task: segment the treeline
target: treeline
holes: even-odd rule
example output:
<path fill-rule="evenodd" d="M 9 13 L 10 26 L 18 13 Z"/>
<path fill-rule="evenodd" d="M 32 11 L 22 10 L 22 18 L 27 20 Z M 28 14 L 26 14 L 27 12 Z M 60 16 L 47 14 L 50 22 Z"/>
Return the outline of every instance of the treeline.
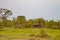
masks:
<path fill-rule="evenodd" d="M 11 10 L 0 8 L 0 29 L 3 28 L 7 27 L 8 28 L 47 28 L 60 29 L 60 20 L 56 21 L 52 20 L 49 20 L 49 21 L 42 18 L 39 18 L 26 20 L 25 16 L 18 16 L 15 18 L 12 19 L 14 20 L 8 20 L 7 17 L 11 15 L 12 15 L 12 14 Z"/>
<path fill-rule="evenodd" d="M 26 20 L 25 16 L 18 16 L 17 18 L 13 18 L 13 20 L 4 19 L 6 20 L 4 22 L 0 17 L 0 28 L 4 27 L 17 28 L 52 28 L 57 29 L 58 28 L 59 30 L 60 26 L 60 20 L 57 21 L 59 22 L 52 20 L 49 21 L 42 18 L 39 18 Z"/>

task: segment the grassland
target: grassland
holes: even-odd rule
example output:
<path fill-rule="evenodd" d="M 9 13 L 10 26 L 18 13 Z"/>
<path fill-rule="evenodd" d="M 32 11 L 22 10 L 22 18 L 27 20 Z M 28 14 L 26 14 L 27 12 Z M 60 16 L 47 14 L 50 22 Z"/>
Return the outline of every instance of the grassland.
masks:
<path fill-rule="evenodd" d="M 55 29 L 43 28 L 29 28 L 19 29 L 15 28 L 17 29 L 9 28 L 5 28 L 4 30 L 0 31 L 0 40 L 34 40 L 33 38 L 35 38 L 35 40 L 55 40 L 60 40 L 60 29 Z M 44 34 L 45 32 L 48 36 L 49 37 L 42 38 L 39 36 L 37 36 L 37 35 L 41 35 L 41 30 L 44 30 Z M 36 35 L 36 36 L 36 37 L 30 36 L 31 35 Z"/>

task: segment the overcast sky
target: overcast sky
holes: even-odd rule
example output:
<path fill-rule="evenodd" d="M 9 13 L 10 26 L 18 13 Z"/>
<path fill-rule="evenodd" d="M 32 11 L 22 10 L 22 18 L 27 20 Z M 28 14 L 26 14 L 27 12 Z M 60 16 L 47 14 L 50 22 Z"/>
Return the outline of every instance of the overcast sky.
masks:
<path fill-rule="evenodd" d="M 36 18 L 41 17 L 45 19 L 49 20 L 53 19 L 56 20 L 60 19 L 60 0 L 0 0 L 0 8 L 5 8 L 10 9 L 13 13 L 13 15 L 11 16 L 15 17 L 19 15 L 23 15 L 26 16 L 27 19 Z"/>

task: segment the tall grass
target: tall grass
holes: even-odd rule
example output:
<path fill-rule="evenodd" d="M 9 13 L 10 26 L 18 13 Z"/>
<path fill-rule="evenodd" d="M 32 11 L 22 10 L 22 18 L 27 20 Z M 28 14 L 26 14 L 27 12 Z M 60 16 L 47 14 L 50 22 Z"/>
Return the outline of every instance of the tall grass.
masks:
<path fill-rule="evenodd" d="M 12 39 L 17 39 L 17 40 L 21 38 L 22 40 L 23 38 L 28 40 L 28 39 L 32 37 L 28 36 L 32 34 L 36 35 L 37 38 L 37 35 L 41 35 L 41 30 L 44 30 L 44 34 L 45 33 L 51 38 L 56 38 L 57 35 L 60 35 L 60 30 L 59 29 L 55 29 L 43 28 L 28 28 L 20 29 L 14 28 L 16 29 L 12 28 L 6 28 L 2 31 L 0 31 L 0 37 L 1 35 L 0 40 L 1 40 L 1 36 L 2 38 L 2 40 L 3 40 L 7 39 L 5 40 Z M 40 38 L 40 37 L 39 36 L 39 38 Z"/>

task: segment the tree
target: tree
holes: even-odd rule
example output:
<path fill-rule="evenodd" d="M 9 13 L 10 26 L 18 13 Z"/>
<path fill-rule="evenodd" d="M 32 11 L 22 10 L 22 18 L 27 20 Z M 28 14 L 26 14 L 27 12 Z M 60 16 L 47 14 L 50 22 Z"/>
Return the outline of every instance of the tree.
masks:
<path fill-rule="evenodd" d="M 8 16 L 12 15 L 12 14 L 11 10 L 2 8 L 0 8 L 0 17 L 3 21 L 3 26 L 6 26 L 6 21 Z"/>
<path fill-rule="evenodd" d="M 29 28 L 34 27 L 32 25 L 34 24 L 34 20 L 33 19 L 29 19 L 27 22 L 25 27 L 28 27 L 26 28 L 31 27 Z"/>
<path fill-rule="evenodd" d="M 16 19 L 18 29 L 19 28 L 25 27 L 24 26 L 26 22 L 25 16 L 18 16 Z"/>
<path fill-rule="evenodd" d="M 55 20 L 50 20 L 49 23 L 48 23 L 50 28 L 52 28 L 57 29 L 58 27 L 58 22 L 54 21 Z"/>
<path fill-rule="evenodd" d="M 45 27 L 45 20 L 42 18 L 36 18 L 38 19 L 34 19 L 34 22 L 41 25 L 42 28 Z"/>
<path fill-rule="evenodd" d="M 45 27 L 48 28 L 49 27 L 49 23 L 48 20 L 45 20 Z"/>
<path fill-rule="evenodd" d="M 26 21 L 25 16 L 18 16 L 17 19 L 18 22 L 21 23 L 25 23 Z"/>

